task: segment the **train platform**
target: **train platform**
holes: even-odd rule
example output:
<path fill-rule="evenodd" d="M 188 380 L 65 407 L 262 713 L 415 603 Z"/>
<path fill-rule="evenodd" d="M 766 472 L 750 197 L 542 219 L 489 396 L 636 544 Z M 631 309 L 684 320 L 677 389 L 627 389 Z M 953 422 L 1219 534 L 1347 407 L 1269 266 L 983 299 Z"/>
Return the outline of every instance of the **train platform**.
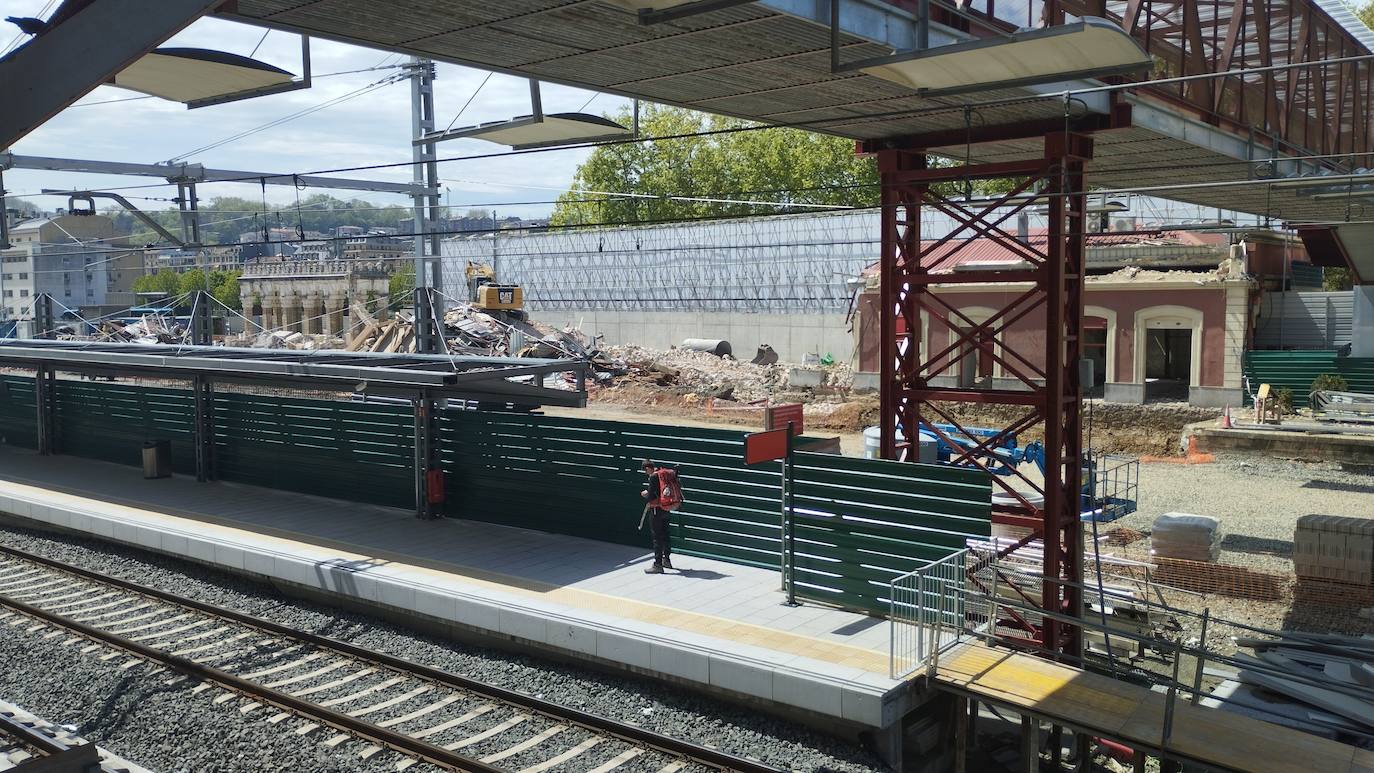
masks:
<path fill-rule="evenodd" d="M 145 481 L 139 468 L 65 456 L 46 456 L 0 446 L 0 512 L 18 521 L 92 535 L 268 580 L 288 590 L 319 593 L 393 617 L 411 618 L 462 638 L 494 638 L 558 656 L 658 677 L 722 696 L 761 704 L 780 713 L 869 728 L 887 727 L 906 712 L 915 698 L 910 685 L 888 678 L 889 624 L 879 619 L 815 605 L 785 606 L 777 572 L 688 556 L 675 558 L 676 571 L 646 576 L 651 554 L 645 549 L 464 520 L 419 521 L 406 511 L 222 482 L 203 484 L 181 477 Z"/>

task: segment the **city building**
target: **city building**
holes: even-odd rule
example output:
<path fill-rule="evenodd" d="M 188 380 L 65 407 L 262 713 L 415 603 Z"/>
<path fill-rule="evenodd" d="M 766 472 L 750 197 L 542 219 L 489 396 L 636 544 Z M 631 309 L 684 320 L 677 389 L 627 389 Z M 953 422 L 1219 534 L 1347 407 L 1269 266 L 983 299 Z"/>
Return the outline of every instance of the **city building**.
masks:
<path fill-rule="evenodd" d="M 1243 397 L 1242 356 L 1254 346 L 1256 325 L 1263 319 L 1265 298 L 1292 285 L 1291 277 L 1311 274 L 1309 258 L 1301 240 L 1260 229 L 1239 232 L 1155 231 L 1102 232 L 1087 238 L 1083 355 L 1093 363 L 1093 382 L 1084 389 L 1109 401 L 1135 403 L 1167 398 L 1203 406 L 1241 405 Z M 932 300 L 921 310 L 921 356 L 943 366 L 932 385 L 950 387 L 1025 388 L 1017 373 L 1031 374 L 1042 364 L 1005 354 L 1003 346 L 1026 353 L 1043 350 L 1045 308 L 1029 299 L 1011 319 L 991 350 L 962 335 L 986 324 L 996 312 L 1027 291 L 1028 283 L 971 284 L 953 282 L 931 285 Z M 976 271 L 1030 269 L 1006 238 L 981 238 L 957 250 L 933 240 L 922 242 L 933 273 L 953 275 Z M 878 325 L 880 298 L 876 265 L 865 269 L 857 316 L 858 381 L 877 386 L 880 344 Z M 1033 244 L 1046 238 L 1042 230 L 1017 233 L 1017 239 Z"/>
<path fill-rule="evenodd" d="M 15 222 L 10 229 L 11 248 L 0 253 L 0 319 L 17 320 L 32 319 L 32 298 L 41 293 L 49 293 L 59 306 L 89 319 L 134 305 L 133 281 L 144 273 L 144 253 L 142 249 L 130 249 L 110 218 L 103 215 L 59 211 L 52 215 Z"/>

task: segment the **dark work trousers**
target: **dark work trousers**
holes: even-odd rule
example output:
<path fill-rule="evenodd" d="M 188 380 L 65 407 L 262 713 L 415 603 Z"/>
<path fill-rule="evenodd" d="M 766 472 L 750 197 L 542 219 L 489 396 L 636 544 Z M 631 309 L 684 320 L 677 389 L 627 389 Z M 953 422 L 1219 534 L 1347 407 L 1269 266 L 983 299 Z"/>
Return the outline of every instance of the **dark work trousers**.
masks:
<path fill-rule="evenodd" d="M 669 532 L 669 524 L 670 512 L 659 508 L 651 508 L 650 517 L 650 522 L 654 554 L 654 564 L 660 566 L 668 564 L 670 559 Z"/>

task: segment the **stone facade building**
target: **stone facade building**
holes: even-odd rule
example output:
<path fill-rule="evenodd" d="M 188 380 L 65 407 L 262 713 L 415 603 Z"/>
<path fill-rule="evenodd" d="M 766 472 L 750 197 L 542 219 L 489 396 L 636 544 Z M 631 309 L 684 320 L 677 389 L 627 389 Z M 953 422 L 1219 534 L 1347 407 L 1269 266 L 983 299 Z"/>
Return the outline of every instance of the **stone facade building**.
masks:
<path fill-rule="evenodd" d="M 240 294 L 245 315 L 268 330 L 296 331 L 308 334 L 341 335 L 354 326 L 352 307 L 372 302 L 376 308 L 385 308 L 388 301 L 389 283 L 395 264 L 382 261 L 304 260 L 245 264 L 239 280 Z"/>

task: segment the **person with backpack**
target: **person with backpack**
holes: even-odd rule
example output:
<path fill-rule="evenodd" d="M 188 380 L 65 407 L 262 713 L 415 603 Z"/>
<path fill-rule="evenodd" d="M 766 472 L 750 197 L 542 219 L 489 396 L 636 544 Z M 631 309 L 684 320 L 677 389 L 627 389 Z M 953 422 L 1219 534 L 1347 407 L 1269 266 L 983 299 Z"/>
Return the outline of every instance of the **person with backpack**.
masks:
<path fill-rule="evenodd" d="M 666 569 L 673 569 L 670 558 L 669 527 L 670 513 L 679 507 L 683 498 L 676 471 L 666 467 L 657 467 L 650 459 L 645 459 L 641 466 L 647 477 L 647 484 L 641 495 L 646 501 L 644 515 L 649 518 L 654 554 L 654 563 L 644 571 L 650 574 L 661 574 Z M 642 517 L 640 526 L 641 530 L 645 521 Z"/>

